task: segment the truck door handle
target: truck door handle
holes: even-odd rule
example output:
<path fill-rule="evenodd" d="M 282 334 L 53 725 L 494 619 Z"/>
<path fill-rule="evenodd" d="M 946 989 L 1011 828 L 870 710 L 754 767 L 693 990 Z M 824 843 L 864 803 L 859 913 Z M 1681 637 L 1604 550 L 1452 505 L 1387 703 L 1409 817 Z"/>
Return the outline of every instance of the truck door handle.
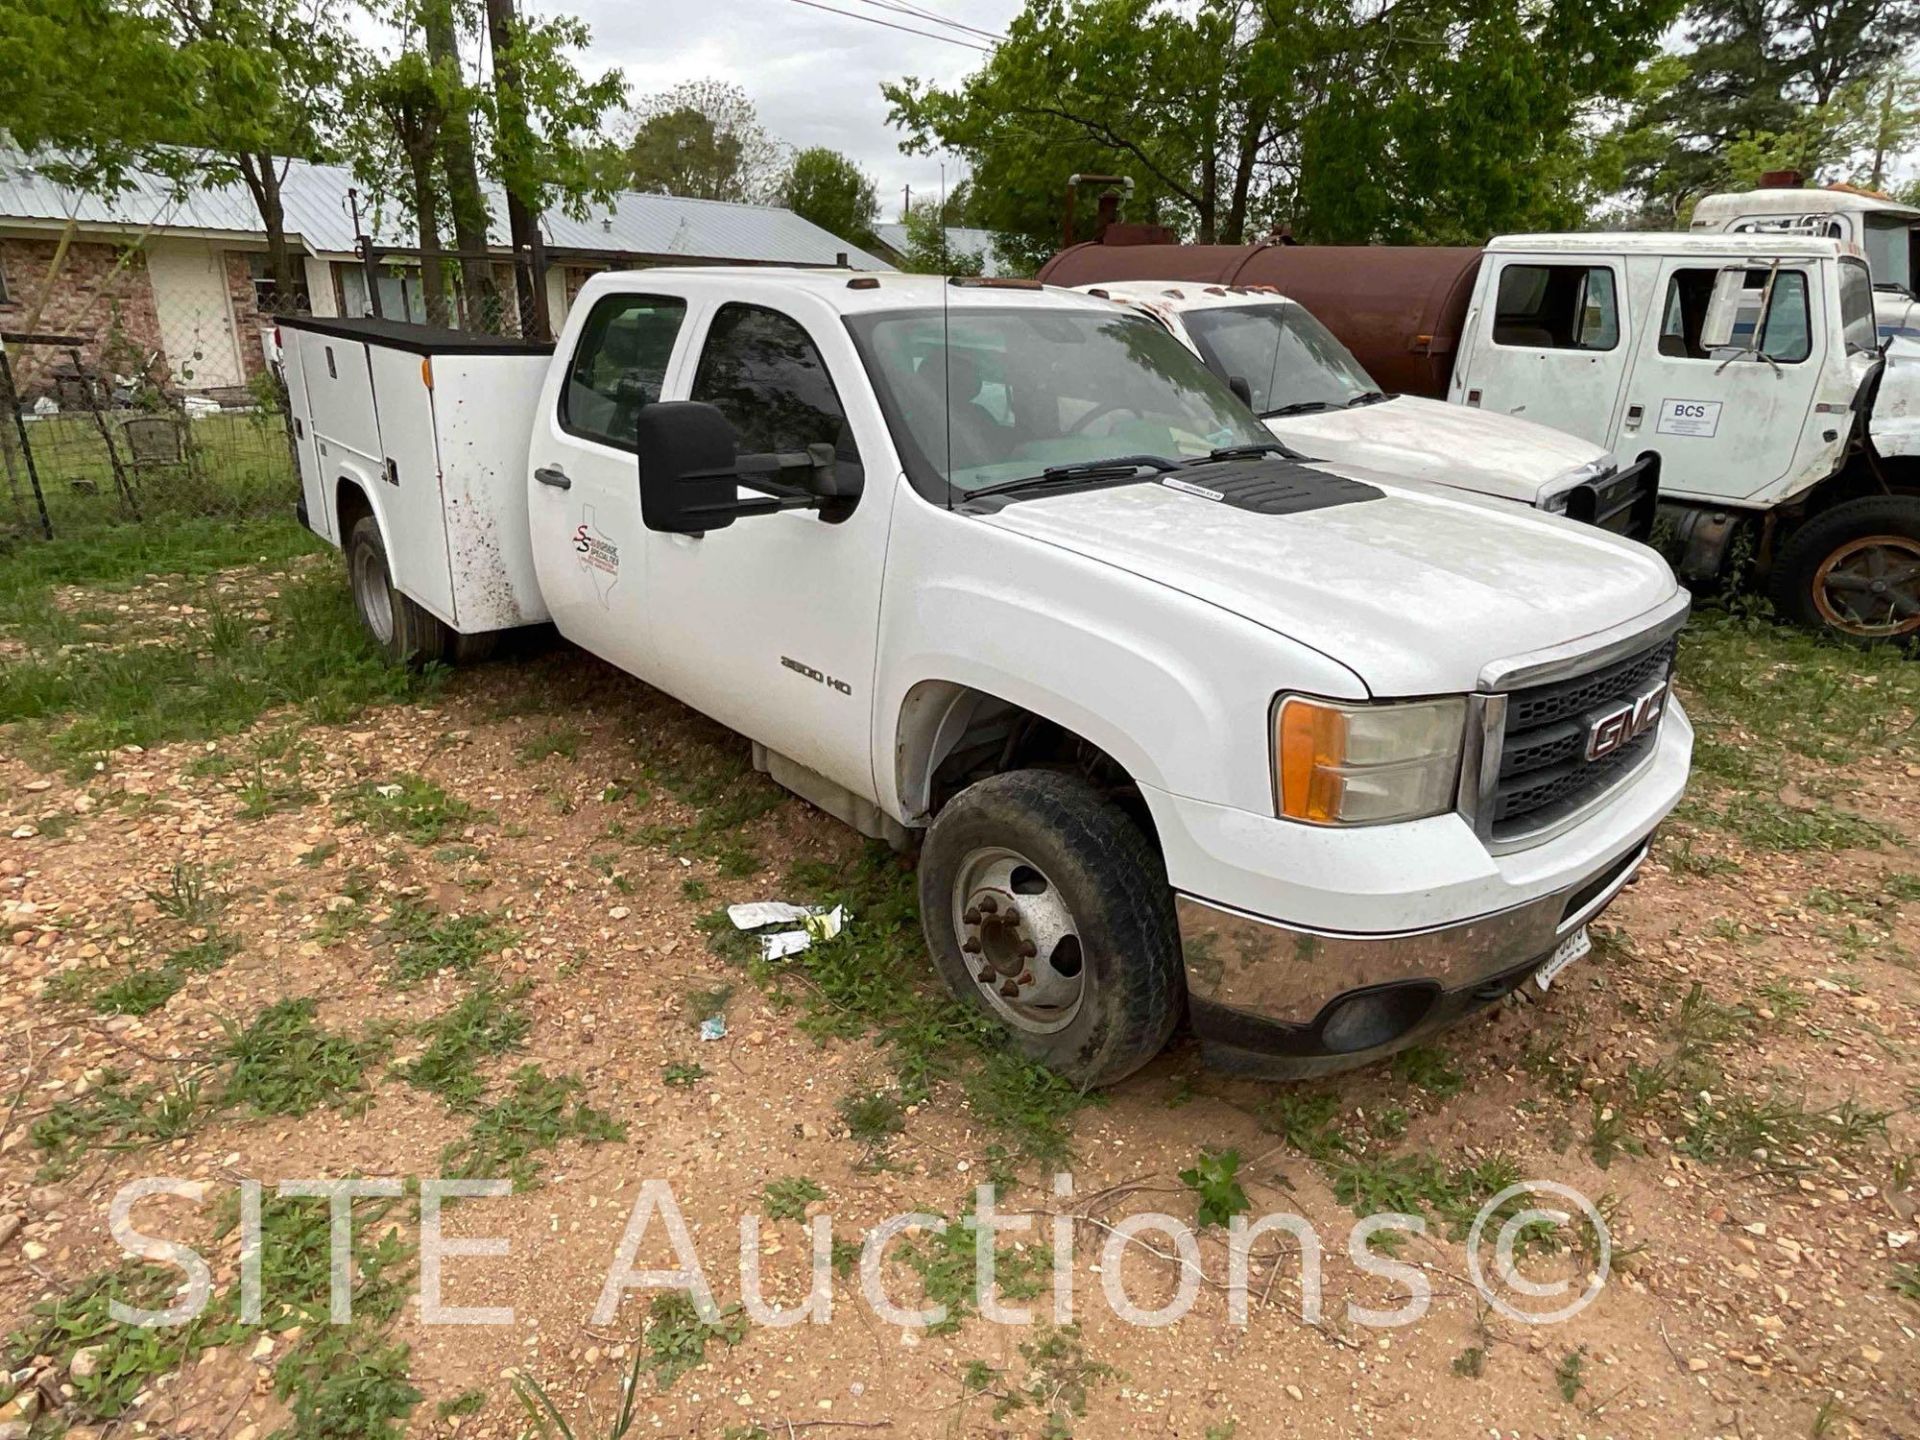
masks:
<path fill-rule="evenodd" d="M 571 488 L 571 480 L 560 466 L 540 466 L 534 472 L 534 478 L 541 484 L 564 490 Z"/>

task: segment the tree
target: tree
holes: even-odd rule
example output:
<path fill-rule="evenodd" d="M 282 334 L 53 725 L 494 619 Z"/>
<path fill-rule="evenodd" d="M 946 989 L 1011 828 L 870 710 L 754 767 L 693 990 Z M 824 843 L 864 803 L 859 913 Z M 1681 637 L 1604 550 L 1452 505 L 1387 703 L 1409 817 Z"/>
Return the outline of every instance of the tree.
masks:
<path fill-rule="evenodd" d="M 915 273 L 976 276 L 983 272 L 985 257 L 981 252 L 956 248 L 952 243 L 946 211 L 937 202 L 929 201 L 910 208 L 903 217 L 908 240 L 901 261 L 901 269 Z"/>
<path fill-rule="evenodd" d="M 783 193 L 783 203 L 796 214 L 835 235 L 862 247 L 871 247 L 878 214 L 878 202 L 874 181 L 846 156 L 825 147 L 812 147 L 796 154 Z"/>
<path fill-rule="evenodd" d="M 1688 9 L 1680 50 L 1651 63 L 1608 143 L 1620 167 L 1619 182 L 1643 210 L 1670 224 L 1702 193 L 1750 181 L 1755 168 L 1798 168 L 1809 174 L 1846 164 L 1849 142 L 1861 129 L 1847 114 L 1864 110 L 1864 93 L 1920 35 L 1920 0 L 1699 0 Z"/>
<path fill-rule="evenodd" d="M 1004 234 L 1017 258 L 1035 262 L 1056 246 L 1065 181 L 1072 172 L 1116 172 L 1136 182 L 1129 217 L 1166 222 L 1196 241 L 1238 243 L 1281 224 L 1320 241 L 1461 241 L 1576 217 L 1584 156 L 1577 125 L 1600 96 L 1620 98 L 1680 0 L 1381 0 L 1357 6 L 1349 0 L 1207 0 L 1176 9 L 1151 0 L 1031 0 L 983 68 L 954 90 L 910 78 L 883 88 L 909 151 L 956 150 L 971 163 L 979 221 Z"/>
<path fill-rule="evenodd" d="M 785 149 L 761 127 L 751 101 L 739 87 L 712 79 L 685 83 L 643 102 L 624 150 L 624 182 L 635 190 L 694 198 L 765 204 L 778 197 L 786 181 Z"/>
<path fill-rule="evenodd" d="M 399 53 L 369 65 L 350 87 L 350 109 L 358 118 L 351 131 L 356 172 L 376 198 L 397 198 L 418 224 L 428 319 L 445 309 L 439 263 L 439 218 L 443 198 L 453 230 L 466 323 L 492 329 L 505 320 L 489 252 L 490 213 L 481 175 L 497 179 L 522 208 L 522 234 L 529 229 L 528 215 L 557 204 L 579 214 L 589 199 L 611 198 L 598 116 L 624 99 L 624 81 L 614 72 L 589 81 L 574 68 L 566 53 L 587 43 L 586 29 L 566 17 L 535 23 L 501 15 L 499 30 L 511 59 L 488 88 L 470 78 L 459 54 L 462 31 L 472 37 L 479 29 L 473 0 L 398 0 L 379 15 L 401 38 Z M 405 188 L 396 191 L 392 177 L 405 173 Z"/>
<path fill-rule="evenodd" d="M 321 158 L 329 149 L 340 76 L 351 43 L 331 10 L 303 8 L 293 0 L 0 0 L 0 126 L 21 149 L 57 151 L 40 162 L 51 177 L 94 194 L 123 190 L 135 168 L 161 174 L 181 193 L 199 186 L 244 182 L 263 221 L 272 273 L 281 293 L 291 295 L 296 282 L 279 191 L 289 157 Z"/>

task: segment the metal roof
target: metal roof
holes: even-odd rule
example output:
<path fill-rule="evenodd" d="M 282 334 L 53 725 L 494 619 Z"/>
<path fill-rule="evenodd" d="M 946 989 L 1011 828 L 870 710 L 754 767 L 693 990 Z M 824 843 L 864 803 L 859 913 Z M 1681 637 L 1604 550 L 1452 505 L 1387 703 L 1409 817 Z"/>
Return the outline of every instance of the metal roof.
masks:
<path fill-rule="evenodd" d="M 553 210 L 542 219 L 547 242 L 552 249 L 698 259 L 829 265 L 842 253 L 854 268 L 889 269 L 888 263 L 784 209 L 621 191 L 611 207 L 594 206 L 584 222 Z M 243 184 L 206 188 L 176 198 L 167 180 L 147 172 L 131 172 L 129 190 L 108 200 L 54 183 L 17 152 L 0 150 L 0 224 L 10 220 L 57 221 L 72 219 L 101 229 L 211 232 L 256 238 L 264 235 L 253 199 Z M 347 191 L 357 184 L 349 168 L 292 160 L 281 188 L 288 232 L 315 254 L 351 254 L 356 240 Z M 376 240 L 400 248 L 417 242 L 389 213 L 373 217 L 363 195 L 362 219 Z M 504 251 L 508 244 L 502 192 L 489 184 L 490 243 Z"/>
<path fill-rule="evenodd" d="M 997 277 L 1010 273 L 998 255 L 996 234 L 986 229 L 949 226 L 946 231 L 947 243 L 953 253 L 979 253 L 983 263 L 983 275 Z M 896 254 L 905 255 L 909 247 L 908 227 L 903 223 L 888 223 L 875 226 L 875 236 L 882 245 Z"/>

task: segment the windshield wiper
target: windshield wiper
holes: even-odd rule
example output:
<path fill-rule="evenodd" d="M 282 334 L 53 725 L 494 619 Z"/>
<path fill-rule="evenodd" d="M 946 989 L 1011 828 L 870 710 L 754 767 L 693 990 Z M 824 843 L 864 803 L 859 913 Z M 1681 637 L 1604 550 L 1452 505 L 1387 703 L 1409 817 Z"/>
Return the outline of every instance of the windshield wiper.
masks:
<path fill-rule="evenodd" d="M 1014 492 L 1043 486 L 1092 480 L 1131 478 L 1144 468 L 1161 474 L 1179 467 L 1175 462 L 1156 455 L 1141 454 L 1111 457 L 1103 459 L 1048 467 L 1040 474 L 1001 482 L 965 491 L 964 498 L 969 499 Z"/>
<path fill-rule="evenodd" d="M 1267 419 L 1276 418 L 1299 414 L 1329 411 L 1337 407 L 1325 400 L 1310 400 L 1291 403 L 1274 409 L 1260 412 L 1260 418 Z"/>
<path fill-rule="evenodd" d="M 1391 398 L 1386 392 L 1375 390 L 1370 390 L 1357 395 L 1347 402 L 1346 408 L 1351 408 L 1383 402 Z"/>
<path fill-rule="evenodd" d="M 1186 462 L 1188 466 L 1200 465 L 1242 459 L 1257 458 L 1264 455 L 1275 455 L 1290 459 L 1299 458 L 1298 452 L 1278 441 L 1256 442 L 1213 449 L 1205 459 L 1197 459 Z"/>

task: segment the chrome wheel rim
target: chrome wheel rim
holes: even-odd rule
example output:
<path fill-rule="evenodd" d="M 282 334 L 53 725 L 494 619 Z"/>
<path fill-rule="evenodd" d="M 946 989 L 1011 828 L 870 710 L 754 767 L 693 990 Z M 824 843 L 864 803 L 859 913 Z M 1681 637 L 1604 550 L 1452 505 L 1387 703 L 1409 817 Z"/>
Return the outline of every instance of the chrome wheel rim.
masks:
<path fill-rule="evenodd" d="M 1007 848 L 995 847 L 970 852 L 959 866 L 952 894 L 953 918 L 966 970 L 988 1007 L 1015 1029 L 1032 1034 L 1054 1034 L 1072 1023 L 1083 1002 L 1087 982 L 1079 927 L 1064 897 L 1048 875 L 1023 854 Z"/>
<path fill-rule="evenodd" d="M 1901 535 L 1876 535 L 1859 538 L 1836 548 L 1822 563 L 1814 576 L 1813 597 L 1817 611 L 1829 626 L 1859 638 L 1889 638 L 1920 632 L 1920 541 Z"/>
<path fill-rule="evenodd" d="M 392 595 L 385 567 L 377 553 L 369 546 L 362 545 L 355 550 L 352 579 L 355 598 L 367 627 L 382 645 L 391 644 L 394 631 Z"/>

